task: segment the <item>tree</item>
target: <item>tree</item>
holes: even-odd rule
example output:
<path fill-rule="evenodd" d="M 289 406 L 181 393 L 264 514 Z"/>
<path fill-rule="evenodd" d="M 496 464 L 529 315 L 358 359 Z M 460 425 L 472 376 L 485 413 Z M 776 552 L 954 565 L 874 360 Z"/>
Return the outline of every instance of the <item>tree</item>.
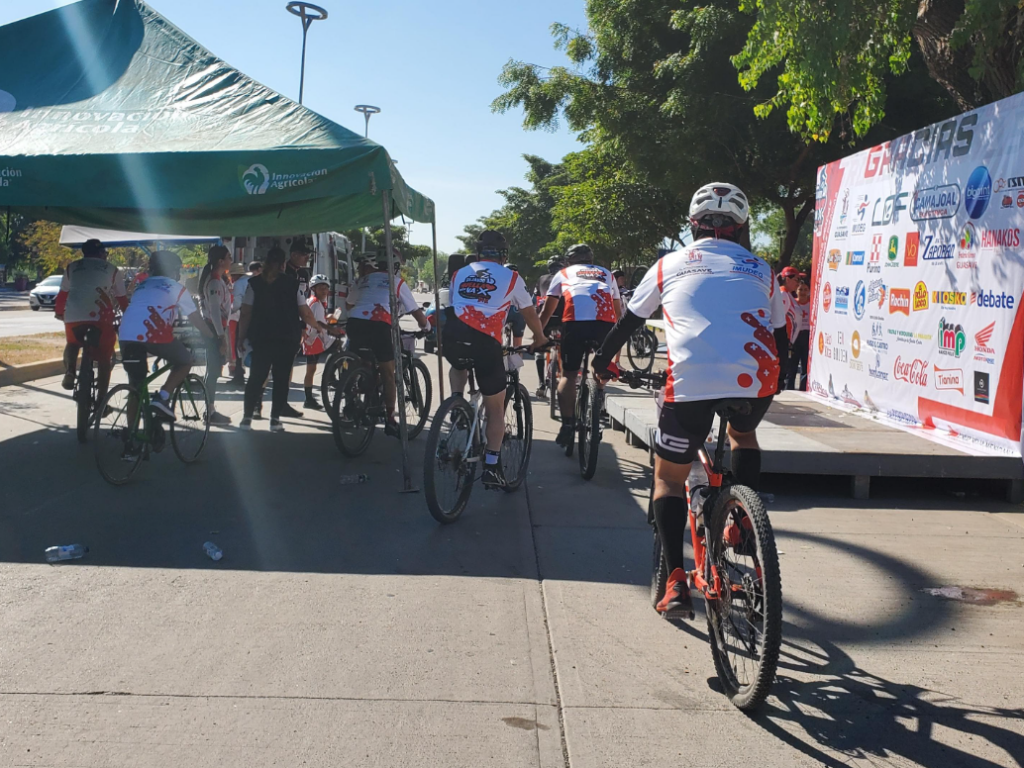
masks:
<path fill-rule="evenodd" d="M 61 225 L 56 223 L 43 220 L 31 222 L 20 235 L 20 242 L 28 253 L 31 262 L 39 272 L 42 277 L 62 271 L 73 261 L 77 258 L 76 252 L 60 244 Z"/>
<path fill-rule="evenodd" d="M 827 141 L 836 127 L 862 137 L 886 115 L 889 86 L 894 77 L 913 71 L 915 53 L 933 81 L 945 89 L 961 112 L 1016 93 L 1024 87 L 1024 5 L 1017 0 L 846 0 L 837 3 L 814 0 L 740 0 L 740 7 L 756 19 L 742 51 L 734 58 L 744 88 L 755 91 L 768 76 L 776 76 L 777 91 L 758 105 L 758 114 L 765 117 L 777 109 L 786 109 L 789 125 L 808 139 Z"/>
<path fill-rule="evenodd" d="M 673 9 L 660 0 L 590 0 L 587 7 L 590 32 L 582 33 L 557 24 L 552 27 L 557 47 L 565 51 L 574 67 L 545 68 L 510 60 L 498 80 L 507 90 L 492 105 L 497 112 L 523 107 L 525 128 L 542 128 L 556 125 L 560 117 L 596 147 L 623 158 L 642 181 L 688 200 L 699 185 L 716 180 L 737 183 L 754 203 L 781 208 L 786 224 L 780 263 L 788 263 L 805 221 L 813 210 L 815 169 L 857 147 L 849 144 L 855 137 L 829 134 L 812 143 L 790 129 L 786 116 L 776 111 L 754 109 L 772 99 L 773 90 L 757 80 L 740 84 L 731 59 L 743 49 L 754 26 L 755 17 L 738 12 L 736 0 L 677 0 Z M 911 89 L 907 95 L 907 113 L 924 122 L 934 113 L 934 94 Z M 899 135 L 892 120 L 864 138 L 862 146 Z"/>
<path fill-rule="evenodd" d="M 780 208 L 770 208 L 766 211 L 759 212 L 752 217 L 751 230 L 753 245 L 752 250 L 774 266 L 778 265 L 780 250 L 778 244 L 781 236 L 785 235 L 785 214 Z M 790 264 L 803 272 L 809 270 L 811 265 L 813 242 L 812 227 L 806 226 L 801 229 L 791 255 Z"/>

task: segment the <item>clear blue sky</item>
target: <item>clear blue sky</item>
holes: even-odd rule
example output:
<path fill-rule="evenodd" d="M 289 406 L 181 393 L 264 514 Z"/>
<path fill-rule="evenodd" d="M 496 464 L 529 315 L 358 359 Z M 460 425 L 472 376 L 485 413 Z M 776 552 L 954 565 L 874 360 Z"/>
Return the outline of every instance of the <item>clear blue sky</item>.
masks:
<path fill-rule="evenodd" d="M 463 226 L 501 205 L 495 190 L 522 183 L 526 167 L 520 156 L 526 152 L 555 160 L 581 146 L 564 128 L 554 133 L 523 131 L 520 114 L 493 115 L 488 105 L 501 92 L 496 77 L 509 57 L 546 65 L 565 63 L 564 54 L 553 49 L 548 28 L 555 20 L 579 27 L 585 24 L 584 0 L 520 0 L 507 4 L 477 0 L 354 2 L 348 0 L 317 0 L 331 15 L 309 31 L 304 105 L 353 130 L 363 131 L 363 118 L 351 108 L 363 102 L 381 107 L 383 112 L 370 120 L 370 137 L 386 146 L 408 182 L 437 203 L 439 249 L 456 251 Z M 273 89 L 297 100 L 301 43 L 301 22 L 285 11 L 286 0 L 147 0 L 151 6 L 225 61 Z M 1 0 L 0 25 L 69 4 L 69 0 Z M 430 232 L 427 225 L 414 226 L 412 242 L 430 244 Z"/>

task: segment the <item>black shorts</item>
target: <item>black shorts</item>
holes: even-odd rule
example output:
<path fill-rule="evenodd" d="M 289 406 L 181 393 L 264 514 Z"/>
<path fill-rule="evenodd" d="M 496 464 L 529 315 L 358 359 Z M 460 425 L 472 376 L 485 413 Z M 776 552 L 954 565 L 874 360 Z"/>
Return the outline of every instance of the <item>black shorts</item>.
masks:
<path fill-rule="evenodd" d="M 602 343 L 614 326 L 613 323 L 598 321 L 569 321 L 564 323 L 562 331 L 561 350 L 562 372 L 574 373 L 580 370 L 584 356 L 586 342 L 594 342 L 598 347 Z"/>
<path fill-rule="evenodd" d="M 122 363 L 132 385 L 137 387 L 148 377 L 148 353 L 164 360 L 173 366 L 191 364 L 193 360 L 192 354 L 181 340 L 177 339 L 169 343 L 153 343 L 133 341 L 120 341 Z"/>
<path fill-rule="evenodd" d="M 389 323 L 358 318 L 349 318 L 346 327 L 346 333 L 349 340 L 348 349 L 364 359 L 370 359 L 370 352 L 377 362 L 390 362 L 394 360 L 394 350 L 391 332 L 391 327 Z"/>
<path fill-rule="evenodd" d="M 467 370 L 471 367 L 475 373 L 478 387 L 485 396 L 498 394 L 505 390 L 507 380 L 501 343 L 490 336 L 464 323 L 452 313 L 446 317 L 443 333 L 443 353 L 446 360 L 457 370 Z"/>
<path fill-rule="evenodd" d="M 655 452 L 661 458 L 677 464 L 688 464 L 696 459 L 699 448 L 703 445 L 712 427 L 715 414 L 715 406 L 723 400 L 702 400 L 667 403 L 662 406 L 655 438 Z M 745 399 L 751 404 L 751 413 L 744 415 L 737 415 L 730 420 L 730 425 L 738 432 L 751 432 L 755 430 L 766 414 L 773 398 L 769 397 Z"/>

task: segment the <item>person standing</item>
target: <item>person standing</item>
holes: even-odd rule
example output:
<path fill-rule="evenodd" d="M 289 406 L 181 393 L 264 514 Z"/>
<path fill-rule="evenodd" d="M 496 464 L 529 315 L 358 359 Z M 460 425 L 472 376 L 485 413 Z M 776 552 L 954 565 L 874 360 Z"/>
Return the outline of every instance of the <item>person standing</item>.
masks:
<path fill-rule="evenodd" d="M 788 390 L 797 389 L 801 391 L 806 391 L 808 357 L 809 351 L 810 315 L 810 294 L 808 284 L 801 280 L 796 291 L 796 299 L 794 307 L 794 320 L 790 336 L 791 340 L 791 355 L 786 377 Z M 797 372 L 801 372 L 799 386 L 797 386 Z"/>
<path fill-rule="evenodd" d="M 287 405 L 291 374 L 303 324 L 318 325 L 300 290 L 297 279 L 285 273 L 285 253 L 275 246 L 267 253 L 261 274 L 250 278 L 243 300 L 239 323 L 238 343 L 240 347 L 247 338 L 252 346 L 252 362 L 245 391 L 243 419 L 240 424 L 241 429 L 250 429 L 253 413 L 261 400 L 265 382 L 272 370 L 274 376 L 270 428 L 274 432 L 284 432 L 281 417 L 294 413 L 302 415 Z"/>
<path fill-rule="evenodd" d="M 779 274 L 781 291 L 780 295 L 785 309 L 788 331 L 784 338 L 784 346 L 779 346 L 778 353 L 782 368 L 783 374 L 780 378 L 779 385 L 780 392 L 788 385 L 788 374 L 791 365 L 789 353 L 797 311 L 796 293 L 801 280 L 799 271 L 790 265 L 781 270 Z"/>
<path fill-rule="evenodd" d="M 552 280 L 566 265 L 561 257 L 556 256 L 550 258 L 547 263 L 547 273 L 539 277 L 536 283 L 534 293 L 537 303 L 537 311 L 541 312 Z M 550 338 L 554 335 L 560 334 L 562 325 L 562 316 L 565 302 L 561 300 L 544 329 L 545 334 Z M 535 393 L 538 398 L 544 398 L 546 394 L 546 388 L 545 355 L 539 353 L 536 357 L 536 363 L 539 385 Z M 550 385 L 555 386 L 554 381 Z"/>
<path fill-rule="evenodd" d="M 247 272 L 241 264 L 231 266 L 231 275 L 235 275 L 236 268 L 241 271 L 232 284 L 232 311 L 229 321 L 229 341 L 231 348 L 235 353 L 232 383 L 238 386 L 244 387 L 245 383 L 244 356 L 238 351 L 238 328 L 242 303 L 249 280 L 252 276 L 260 273 L 262 265 L 257 261 L 253 261 L 248 266 Z"/>
<path fill-rule="evenodd" d="M 215 405 L 217 382 L 228 355 L 228 325 L 232 307 L 232 294 L 223 277 L 231 265 L 230 251 L 224 245 L 214 245 L 209 250 L 207 263 L 200 275 L 199 284 L 200 310 L 213 336 L 207 340 L 206 349 L 207 362 L 205 382 L 210 409 L 209 424 L 216 426 L 225 426 L 231 424 L 231 418 L 216 411 Z"/>
<path fill-rule="evenodd" d="M 316 368 L 321 355 L 327 352 L 336 340 L 334 336 L 322 328 L 320 324 L 326 324 L 327 297 L 330 291 L 330 280 L 324 275 L 316 275 L 311 279 L 310 286 L 311 295 L 306 302 L 319 325 L 307 325 L 303 339 L 303 353 L 306 359 L 306 370 L 304 379 L 305 409 L 322 410 L 323 406 L 317 401 L 313 393 Z"/>

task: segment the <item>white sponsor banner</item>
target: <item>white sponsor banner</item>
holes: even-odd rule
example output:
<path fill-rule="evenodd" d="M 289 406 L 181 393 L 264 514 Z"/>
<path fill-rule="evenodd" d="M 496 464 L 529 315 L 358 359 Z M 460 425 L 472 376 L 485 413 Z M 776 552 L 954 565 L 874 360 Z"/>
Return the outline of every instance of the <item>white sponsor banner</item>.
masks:
<path fill-rule="evenodd" d="M 873 412 L 875 416 L 974 453 L 1021 455 L 1022 379 L 1024 375 L 1024 249 L 1021 242 L 1024 215 L 1024 94 L 1017 95 L 819 168 L 815 215 L 811 354 L 809 391 L 820 397 Z"/>

